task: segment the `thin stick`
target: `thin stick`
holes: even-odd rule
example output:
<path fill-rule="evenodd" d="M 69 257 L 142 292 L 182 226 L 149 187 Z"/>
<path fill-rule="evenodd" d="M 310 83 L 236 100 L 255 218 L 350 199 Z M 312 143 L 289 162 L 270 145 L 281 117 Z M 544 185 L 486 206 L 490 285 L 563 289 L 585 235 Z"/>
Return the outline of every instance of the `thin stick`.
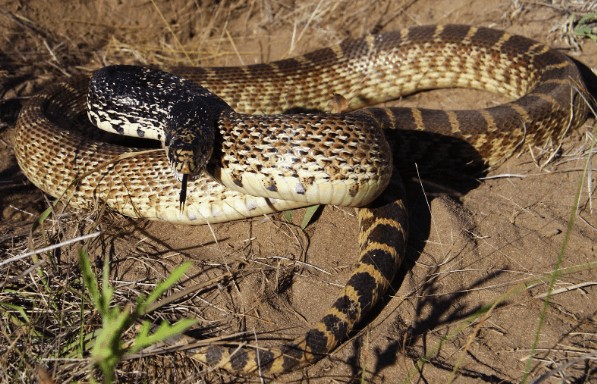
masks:
<path fill-rule="evenodd" d="M 12 262 L 20 260 L 28 257 L 55 249 L 81 241 L 93 238 L 99 236 L 101 232 L 97 232 L 81 236 L 71 239 L 59 243 L 35 250 L 19 255 L 12 257 L 0 262 L 0 267 Z"/>

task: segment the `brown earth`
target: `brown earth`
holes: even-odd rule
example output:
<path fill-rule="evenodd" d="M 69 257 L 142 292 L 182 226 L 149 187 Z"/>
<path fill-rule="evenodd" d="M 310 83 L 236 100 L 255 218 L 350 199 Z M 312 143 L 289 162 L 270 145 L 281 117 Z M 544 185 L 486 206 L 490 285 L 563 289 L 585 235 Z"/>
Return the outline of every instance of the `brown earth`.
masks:
<path fill-rule="evenodd" d="M 415 180 L 408 186 L 413 219 L 409 253 L 389 299 L 348 342 L 316 365 L 283 377 L 278 381 L 341 382 L 520 382 L 524 376 L 525 365 L 537 336 L 537 349 L 530 362 L 530 377 L 545 382 L 597 382 L 596 272 L 597 216 L 594 212 L 596 175 L 583 172 L 587 164 L 596 167 L 593 120 L 566 138 L 554 159 L 542 167 L 547 156 L 527 151 L 506 161 L 481 185 L 462 196 L 430 193 L 430 187 Z M 597 45 L 589 39 L 573 43 L 566 27 L 571 11 L 581 10 L 582 2 L 492 1 L 455 0 L 369 1 L 134 1 L 28 2 L 3 0 L 0 5 L 2 119 L 9 120 L 18 103 L 37 91 L 42 83 L 114 63 L 220 65 L 251 64 L 293 56 L 380 28 L 386 30 L 429 23 L 461 23 L 498 28 L 546 42 L 591 67 L 597 67 Z M 268 331 L 273 340 L 299 335 L 323 314 L 340 290 L 357 258 L 357 227 L 352 209 L 326 207 L 306 231 L 277 215 L 206 227 L 189 227 L 127 219 L 108 212 L 60 211 L 29 237 L 31 225 L 51 201 L 23 178 L 12 152 L 10 127 L 0 131 L 1 245 L 3 258 L 100 229 L 101 237 L 85 245 L 95 260 L 109 259 L 120 305 L 146 291 L 183 260 L 193 260 L 194 268 L 184 286 L 208 282 L 185 299 L 160 309 L 152 318 L 192 317 L 219 334 Z M 45 337 L 27 335 L 27 327 L 10 324 L 8 312 L 3 312 L 0 364 L 8 367 L 1 380 L 32 382 L 40 365 L 55 382 L 89 380 L 87 363 L 60 352 L 69 341 L 66 330 L 48 331 L 58 318 L 79 315 L 81 299 L 75 295 L 47 308 L 29 307 L 30 320 Z M 131 359 L 118 368 L 121 382 L 222 382 L 246 380 L 206 369 L 180 353 Z M 39 287 L 29 267 L 39 260 L 50 285 L 42 296 L 80 290 L 75 246 L 64 246 L 61 251 L 2 266 L 2 278 L 34 295 Z M 430 91 L 407 98 L 399 104 L 447 108 L 484 107 L 503 100 L 480 91 Z M 537 330 L 546 292 L 560 253 L 564 255 L 542 329 Z M 93 311 L 86 307 L 84 319 L 74 323 L 89 331 L 101 325 Z M 1 291 L 0 304 L 5 303 L 20 304 L 8 290 Z M 294 223 L 301 223 L 302 209 L 294 213 Z"/>

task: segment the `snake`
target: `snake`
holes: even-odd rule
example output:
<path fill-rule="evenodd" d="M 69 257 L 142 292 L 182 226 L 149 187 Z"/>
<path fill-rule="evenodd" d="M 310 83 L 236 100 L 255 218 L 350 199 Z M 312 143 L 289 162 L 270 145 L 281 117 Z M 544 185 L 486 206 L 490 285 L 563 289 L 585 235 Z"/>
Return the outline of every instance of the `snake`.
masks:
<path fill-rule="evenodd" d="M 289 59 L 237 67 L 190 67 L 170 68 L 181 80 L 196 83 L 220 98 L 215 141 L 217 145 L 203 172 L 188 182 L 186 203 L 180 208 L 180 186 L 165 151 L 151 147 L 134 148 L 119 134 L 126 129 L 137 136 L 158 136 L 130 123 L 107 126 L 115 133 L 96 130 L 87 117 L 88 78 L 52 83 L 25 104 L 17 121 L 13 147 L 20 167 L 32 183 L 47 193 L 82 209 L 105 205 L 125 215 L 188 224 L 198 224 L 227 221 L 318 203 L 310 198 L 316 194 L 327 204 L 355 205 L 359 227 L 359 259 L 341 293 L 319 322 L 297 339 L 272 347 L 223 343 L 190 350 L 191 356 L 209 366 L 240 373 L 281 374 L 306 366 L 325 357 L 346 340 L 360 321 L 367 316 L 385 295 L 404 257 L 408 232 L 408 213 L 398 169 L 407 164 L 431 164 L 430 168 L 459 159 L 478 159 L 486 170 L 496 167 L 505 159 L 528 146 L 547 147 L 559 144 L 567 132 L 580 126 L 588 116 L 588 108 L 583 99 L 584 85 L 578 69 L 567 56 L 537 41 L 490 28 L 461 25 L 427 25 L 368 35 Z M 423 90 L 447 87 L 475 88 L 504 95 L 513 101 L 487 108 L 471 110 L 436 110 L 413 107 L 370 106 Z M 339 166 L 348 159 L 342 154 L 338 163 L 326 168 L 329 148 L 351 153 L 349 146 L 372 126 L 382 131 L 385 141 L 377 134 L 356 151 L 375 154 L 379 177 L 352 178 L 349 167 Z M 298 154 L 310 159 L 290 171 L 275 176 L 259 173 L 274 160 L 268 156 L 281 141 L 299 146 Z M 336 174 L 356 182 L 340 187 L 341 197 L 326 195 L 335 191 L 327 183 Z M 318 113 L 329 109 L 336 94 L 345 102 L 340 114 Z M 279 141 L 252 142 L 270 128 Z M 323 178 L 317 182 L 315 175 L 299 173 L 311 167 Z M 304 139 L 300 130 L 309 124 L 313 131 Z M 410 133 L 423 133 L 428 140 L 422 143 Z M 252 173 L 256 178 L 243 176 L 242 172 Z M 466 145 L 453 148 L 454 141 Z M 373 190 L 361 195 L 359 190 Z"/>

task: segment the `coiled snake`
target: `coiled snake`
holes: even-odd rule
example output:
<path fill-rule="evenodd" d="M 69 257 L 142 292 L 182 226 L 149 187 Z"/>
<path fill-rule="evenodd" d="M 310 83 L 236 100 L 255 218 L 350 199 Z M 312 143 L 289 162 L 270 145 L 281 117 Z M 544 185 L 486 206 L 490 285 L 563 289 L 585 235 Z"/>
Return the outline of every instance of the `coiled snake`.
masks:
<path fill-rule="evenodd" d="M 567 57 L 535 41 L 491 29 L 456 25 L 415 27 L 349 41 L 295 58 L 266 64 L 224 68 L 178 68 L 175 73 L 202 85 L 225 100 L 234 110 L 245 113 L 277 113 L 296 107 L 325 110 L 333 94 L 343 95 L 352 110 L 424 89 L 447 87 L 471 87 L 501 93 L 516 101 L 482 110 L 442 111 L 413 108 L 368 108 L 352 114 L 341 114 L 342 119 L 365 121 L 391 133 L 419 129 L 434 134 L 429 145 L 391 141 L 395 161 L 419 161 L 416 155 L 402 152 L 410 147 L 448 156 L 452 153 L 443 142 L 454 139 L 470 145 L 471 154 L 457 153 L 455 157 L 476 156 L 489 168 L 525 145 L 543 146 L 558 143 L 568 129 L 576 128 L 586 119 L 587 109 L 577 90 L 583 87 L 578 70 Z M 91 130 L 85 110 L 87 80 L 52 85 L 31 99 L 19 116 L 15 141 L 15 151 L 20 167 L 34 184 L 49 194 L 66 199 L 74 206 L 87 207 L 100 202 L 126 215 L 194 224 L 231 220 L 320 202 L 307 199 L 300 201 L 280 200 L 273 193 L 260 198 L 227 188 L 204 175 L 189 183 L 186 205 L 182 213 L 178 204 L 180 184 L 173 176 L 166 156 L 162 153 L 133 154 L 135 149 L 108 142 L 115 138 Z M 393 179 L 387 191 L 371 204 L 357 210 L 360 228 L 360 259 L 343 291 L 322 320 L 300 338 L 279 348 L 264 349 L 214 345 L 194 352 L 194 357 L 210 365 L 243 372 L 280 373 L 311 363 L 325 356 L 347 338 L 354 326 L 384 295 L 403 257 L 406 243 L 406 212 L 401 185 Z M 230 186 L 243 189 L 247 184 L 235 167 L 243 161 L 251 173 L 271 160 L 260 151 L 241 145 L 251 134 L 247 125 L 263 126 L 254 118 L 247 117 L 229 130 L 242 139 L 232 145 L 227 140 L 229 132 L 220 126 L 221 148 L 216 148 L 214 176 L 223 181 L 222 172 L 231 171 Z M 307 143 L 306 152 L 320 151 L 322 146 L 342 147 L 357 134 L 353 131 L 337 141 L 333 138 L 343 132 L 327 130 L 331 141 L 315 136 L 316 142 Z M 320 114 L 292 117 L 288 127 L 303 125 L 305 119 L 317 126 L 335 127 L 335 122 L 323 122 Z M 288 190 L 302 196 L 312 183 L 310 176 L 303 177 L 297 174 Z M 260 188 L 275 193 L 280 181 L 265 176 Z M 343 201 L 327 194 L 334 188 L 324 188 L 323 202 L 339 204 Z M 348 171 L 336 165 L 327 171 L 327 176 Z M 390 157 L 383 154 L 385 143 L 379 142 L 377 148 L 386 162 Z M 233 149 L 247 158 L 237 161 Z M 353 204 L 358 206 L 371 200 L 371 196 Z M 278 118 L 266 118 L 275 124 Z"/>

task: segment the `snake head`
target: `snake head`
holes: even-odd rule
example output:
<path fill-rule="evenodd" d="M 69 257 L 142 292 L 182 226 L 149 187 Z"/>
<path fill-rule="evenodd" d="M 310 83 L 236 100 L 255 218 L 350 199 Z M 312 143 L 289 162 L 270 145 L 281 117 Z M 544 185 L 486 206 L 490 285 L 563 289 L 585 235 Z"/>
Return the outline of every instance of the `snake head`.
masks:
<path fill-rule="evenodd" d="M 183 209 L 186 198 L 187 181 L 196 178 L 201 172 L 211 157 L 213 151 L 216 121 L 209 112 L 204 109 L 201 103 L 189 101 L 183 101 L 175 104 L 171 110 L 167 119 L 167 126 L 164 145 L 170 166 L 177 180 L 182 182 L 180 197 L 180 209 Z"/>
<path fill-rule="evenodd" d="M 168 159 L 174 174 L 177 180 L 181 181 L 181 186 L 179 202 L 179 208 L 182 213 L 185 205 L 187 192 L 187 182 L 198 176 L 211 156 L 213 144 L 213 135 L 211 140 L 212 144 L 211 146 L 204 140 L 196 135 L 190 135 L 186 132 L 166 140 L 170 144 L 165 146 Z"/>
<path fill-rule="evenodd" d="M 183 132 L 182 134 L 176 135 L 171 138 L 166 137 L 166 143 L 168 143 L 165 147 L 167 156 L 175 177 L 181 182 L 181 186 L 179 202 L 180 202 L 179 208 L 182 213 L 185 206 L 188 180 L 192 180 L 198 176 L 211 156 L 213 145 L 209 145 L 208 143 L 197 136 Z M 213 143 L 213 135 L 211 141 Z"/>
<path fill-rule="evenodd" d="M 213 148 L 213 135 L 205 134 L 198 135 L 187 132 L 183 132 L 178 134 L 175 133 L 172 137 L 166 137 L 165 147 L 167 156 L 173 172 L 177 180 L 182 180 L 183 175 L 188 176 L 191 180 L 200 174 L 211 156 Z"/>

